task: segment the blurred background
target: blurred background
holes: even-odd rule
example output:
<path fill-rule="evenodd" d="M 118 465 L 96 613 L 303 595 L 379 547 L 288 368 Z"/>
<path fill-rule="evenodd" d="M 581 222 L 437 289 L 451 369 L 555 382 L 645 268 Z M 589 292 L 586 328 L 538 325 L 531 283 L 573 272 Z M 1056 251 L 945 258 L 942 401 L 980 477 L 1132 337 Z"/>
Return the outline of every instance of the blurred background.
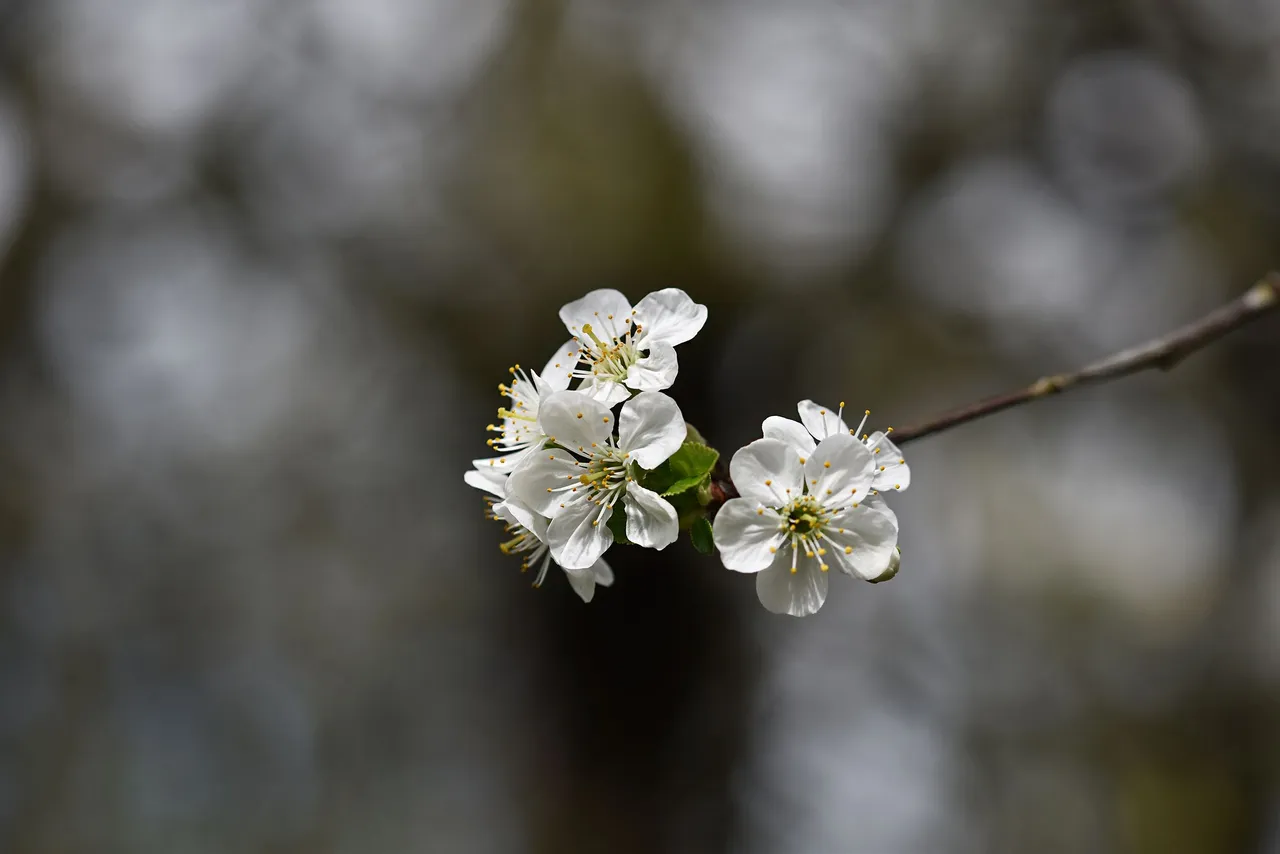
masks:
<path fill-rule="evenodd" d="M 1189 852 L 1280 852 L 1280 325 L 1264 321 L 1178 367 L 1000 415 L 909 446 L 915 487 L 893 498 L 902 523 L 903 572 L 888 585 L 834 579 L 826 608 L 805 621 L 766 614 L 747 580 L 679 544 L 660 554 L 612 551 L 618 582 L 584 607 L 558 572 L 534 592 L 461 475 L 483 444 L 509 364 L 540 365 L 565 336 L 555 310 L 590 289 L 682 287 L 712 309 L 707 329 L 682 349 L 676 400 L 726 455 L 804 397 L 872 409 L 871 427 L 908 423 L 1145 339 L 1231 299 L 1280 260 L 1280 0 L 649 0 L 8 0 L 0 5 L 0 851 L 16 854 L 504 852 Z"/>

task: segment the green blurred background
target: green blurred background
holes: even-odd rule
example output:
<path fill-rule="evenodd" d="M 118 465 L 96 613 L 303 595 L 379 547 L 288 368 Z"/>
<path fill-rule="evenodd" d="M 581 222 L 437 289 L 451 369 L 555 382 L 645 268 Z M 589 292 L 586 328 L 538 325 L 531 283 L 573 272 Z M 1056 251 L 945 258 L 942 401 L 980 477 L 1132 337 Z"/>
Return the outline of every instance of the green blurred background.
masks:
<path fill-rule="evenodd" d="M 1001 415 L 909 446 L 914 488 L 896 498 L 904 560 L 898 579 L 875 587 L 837 578 L 823 612 L 805 621 L 767 615 L 747 580 L 679 544 L 663 552 L 611 551 L 619 581 L 584 607 L 558 573 L 533 592 L 460 475 L 483 444 L 508 364 L 539 365 L 564 338 L 556 308 L 590 289 L 682 287 L 712 310 L 706 330 L 683 348 L 675 396 L 690 419 L 727 454 L 804 397 L 873 409 L 871 425 L 904 424 L 1150 337 L 1230 299 L 1280 261 L 1280 3 L 1275 0 L 650 0 L 8 0 L 0 5 L 0 851 L 15 854 L 561 852 L 1120 852 L 1280 854 L 1280 325 L 1259 323 L 1180 366 Z"/>

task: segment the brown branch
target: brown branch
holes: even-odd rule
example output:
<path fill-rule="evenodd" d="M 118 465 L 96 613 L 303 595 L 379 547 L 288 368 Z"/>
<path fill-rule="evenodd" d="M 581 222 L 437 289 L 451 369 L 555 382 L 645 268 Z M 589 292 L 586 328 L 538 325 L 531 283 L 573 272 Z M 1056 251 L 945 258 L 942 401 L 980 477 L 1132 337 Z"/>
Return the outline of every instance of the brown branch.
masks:
<path fill-rule="evenodd" d="M 988 398 L 956 409 L 916 425 L 893 431 L 892 438 L 897 445 L 923 438 L 999 412 L 1073 389 L 1104 382 L 1151 369 L 1169 370 L 1188 356 L 1229 333 L 1280 308 L 1280 274 L 1272 272 L 1238 298 L 1195 321 L 1156 339 L 1109 356 L 1073 372 L 1044 377 L 1022 389 Z M 728 476 L 716 476 L 711 486 L 713 506 L 738 495 Z"/>
<path fill-rule="evenodd" d="M 1170 370 L 1188 356 L 1233 331 L 1280 307 L 1280 274 L 1272 272 L 1240 297 L 1195 321 L 1156 339 L 1111 355 L 1074 372 L 1044 377 L 1022 389 L 988 398 L 941 415 L 917 425 L 894 431 L 892 439 L 898 445 L 938 433 L 998 412 L 1073 389 L 1104 382 L 1151 369 Z"/>

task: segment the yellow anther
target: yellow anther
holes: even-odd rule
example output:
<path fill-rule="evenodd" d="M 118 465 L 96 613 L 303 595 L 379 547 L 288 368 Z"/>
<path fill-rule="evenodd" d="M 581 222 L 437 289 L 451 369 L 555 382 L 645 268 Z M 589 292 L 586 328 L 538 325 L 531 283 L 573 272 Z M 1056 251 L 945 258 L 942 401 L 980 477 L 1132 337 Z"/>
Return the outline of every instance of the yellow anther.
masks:
<path fill-rule="evenodd" d="M 873 452 L 875 454 L 877 454 L 881 452 L 881 450 L 880 448 L 876 448 Z"/>
<path fill-rule="evenodd" d="M 831 466 L 830 460 L 823 463 L 824 468 L 830 468 Z"/>
<path fill-rule="evenodd" d="M 853 550 L 853 548 L 849 546 L 846 546 L 843 552 L 847 555 L 852 554 Z"/>
<path fill-rule="evenodd" d="M 759 514 L 758 515 L 762 516 L 764 512 L 763 508 L 758 508 L 757 513 Z"/>
<path fill-rule="evenodd" d="M 581 420 L 584 416 L 582 412 L 578 412 L 576 417 Z"/>
<path fill-rule="evenodd" d="M 819 414 L 825 416 L 826 412 L 825 408 L 824 410 L 819 410 Z"/>
<path fill-rule="evenodd" d="M 818 552 L 819 556 L 827 554 L 825 548 L 819 548 Z"/>
<path fill-rule="evenodd" d="M 851 489 L 851 495 L 854 494 L 856 494 L 858 490 L 856 487 L 855 487 Z"/>
<path fill-rule="evenodd" d="M 548 457 L 549 460 L 553 460 L 555 459 L 555 455 L 554 454 L 550 454 Z"/>
<path fill-rule="evenodd" d="M 800 458 L 800 462 L 802 465 L 806 463 L 806 458 L 802 457 Z"/>
<path fill-rule="evenodd" d="M 892 426 L 888 426 L 885 432 L 887 434 L 893 432 L 894 428 Z"/>
<path fill-rule="evenodd" d="M 776 547 L 769 547 L 769 552 L 772 554 L 776 553 L 777 551 Z"/>
<path fill-rule="evenodd" d="M 827 489 L 826 492 L 827 495 L 829 495 L 833 494 L 833 491 L 831 489 Z"/>
<path fill-rule="evenodd" d="M 596 527 L 598 524 L 599 520 L 597 519 L 592 521 L 592 527 Z"/>
<path fill-rule="evenodd" d="M 845 407 L 846 404 L 845 401 L 839 401 L 839 406 L 841 409 Z"/>
<path fill-rule="evenodd" d="M 768 479 L 764 481 L 764 485 L 767 486 L 771 486 L 772 482 L 773 481 Z"/>
<path fill-rule="evenodd" d="M 798 569 L 794 566 L 792 566 L 790 570 L 791 574 L 796 574 Z"/>
<path fill-rule="evenodd" d="M 602 422 L 604 423 L 608 423 L 609 422 L 609 418 L 610 417 L 606 416 L 602 418 Z"/>
<path fill-rule="evenodd" d="M 823 563 L 820 566 L 821 571 L 825 572 L 828 571 L 829 567 L 827 564 Z"/>
<path fill-rule="evenodd" d="M 886 470 L 886 467 L 884 466 L 880 466 L 879 469 L 882 472 Z"/>
<path fill-rule="evenodd" d="M 607 319 L 612 320 L 614 316 L 612 315 L 614 314 L 608 314 L 607 317 Z"/>
<path fill-rule="evenodd" d="M 899 489 L 901 488 L 900 484 L 895 484 L 894 486 L 895 490 Z"/>
<path fill-rule="evenodd" d="M 810 558 L 814 556 L 813 552 L 808 550 L 806 550 L 805 555 Z"/>

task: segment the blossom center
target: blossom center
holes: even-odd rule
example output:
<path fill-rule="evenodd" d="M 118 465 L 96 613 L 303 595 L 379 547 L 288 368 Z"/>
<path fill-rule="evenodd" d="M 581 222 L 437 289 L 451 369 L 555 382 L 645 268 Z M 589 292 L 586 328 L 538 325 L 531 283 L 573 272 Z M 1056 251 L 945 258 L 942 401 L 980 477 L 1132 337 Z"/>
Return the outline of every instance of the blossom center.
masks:
<path fill-rule="evenodd" d="M 626 485 L 627 479 L 627 457 L 619 449 L 610 446 L 603 449 L 603 451 L 595 455 L 585 464 L 586 472 L 579 476 L 580 483 L 591 487 L 593 491 L 608 493 Z"/>
<path fill-rule="evenodd" d="M 787 535 L 786 544 L 792 548 L 791 574 L 798 572 L 798 560 L 802 553 L 805 558 L 817 558 L 822 572 L 828 571 L 828 565 L 821 557 L 827 553 L 822 541 L 828 539 L 824 531 L 834 515 L 834 511 L 825 507 L 813 496 L 807 494 L 793 500 L 777 510 L 780 518 L 779 526 Z"/>
<path fill-rule="evenodd" d="M 573 372 L 574 376 L 585 378 L 591 377 L 622 383 L 627 377 L 629 368 L 641 359 L 641 349 L 637 346 L 636 331 L 627 320 L 624 331 L 618 332 L 615 328 L 603 338 L 599 337 L 591 324 L 584 324 L 582 329 L 588 340 L 576 339 L 580 347 L 579 358 L 587 367 Z"/>
<path fill-rule="evenodd" d="M 503 454 L 514 454 L 537 442 L 541 438 L 537 426 L 537 417 L 539 397 L 534 383 L 527 373 L 517 364 L 509 370 L 513 377 L 510 385 L 500 384 L 497 390 L 511 399 L 511 407 L 500 407 L 497 413 L 502 422 L 498 425 L 492 424 L 486 425 L 486 431 L 500 434 L 485 441 L 489 446 Z"/>
<path fill-rule="evenodd" d="M 540 587 L 545 578 L 550 560 L 549 547 L 544 543 L 531 531 L 523 525 L 515 522 L 509 522 L 493 513 L 493 499 L 486 499 L 488 506 L 485 516 L 503 523 L 505 532 L 512 535 L 509 539 L 499 544 L 499 549 L 506 555 L 521 555 L 521 573 L 526 572 L 533 566 L 538 565 L 538 571 L 532 586 Z"/>

